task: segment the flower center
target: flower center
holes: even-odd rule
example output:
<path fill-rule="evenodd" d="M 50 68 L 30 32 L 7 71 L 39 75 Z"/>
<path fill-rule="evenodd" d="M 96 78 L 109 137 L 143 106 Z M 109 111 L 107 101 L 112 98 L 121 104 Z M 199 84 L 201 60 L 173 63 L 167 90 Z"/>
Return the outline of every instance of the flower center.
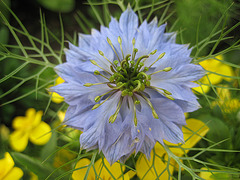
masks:
<path fill-rule="evenodd" d="M 112 62 L 105 57 L 104 53 L 99 50 L 99 54 L 105 58 L 109 63 L 111 72 L 103 68 L 99 65 L 94 60 L 90 60 L 92 64 L 98 67 L 111 76 L 106 77 L 103 72 L 102 74 L 97 70 L 93 71 L 95 75 L 99 75 L 103 77 L 108 80 L 108 82 L 94 83 L 96 84 L 88 83 L 84 84 L 84 86 L 89 87 L 94 85 L 107 84 L 112 90 L 108 91 L 108 92 L 94 98 L 96 103 L 103 99 L 100 103 L 93 106 L 93 110 L 97 108 L 109 99 L 112 95 L 118 91 L 121 91 L 122 97 L 127 95 L 132 97 L 134 104 L 134 124 L 137 125 L 136 110 L 135 104 L 139 104 L 140 102 L 136 97 L 135 92 L 139 95 L 144 98 L 144 99 L 152 110 L 152 114 L 154 118 L 158 119 L 158 116 L 152 105 L 150 101 L 142 92 L 147 87 L 151 88 L 157 91 L 169 99 L 174 100 L 170 95 L 172 94 L 164 89 L 156 87 L 150 85 L 151 75 L 164 71 L 167 72 L 171 70 L 171 67 L 167 67 L 161 70 L 150 73 L 146 73 L 153 65 L 165 55 L 165 53 L 160 54 L 156 60 L 149 66 L 145 66 L 145 62 L 150 55 L 154 55 L 157 51 L 157 50 L 152 51 L 150 54 L 141 56 L 137 59 L 135 58 L 138 51 L 138 49 L 134 48 L 135 43 L 135 39 L 132 40 L 133 48 L 132 56 L 129 54 L 125 56 L 122 47 L 122 41 L 120 37 L 118 37 L 118 40 L 122 54 L 123 59 L 121 61 L 110 39 L 107 37 L 107 41 L 115 53 L 118 59 Z M 117 107 L 116 112 L 109 118 L 109 122 L 113 123 L 116 119 L 119 112 L 121 108 L 122 103 L 122 99 L 121 97 Z"/>
<path fill-rule="evenodd" d="M 113 75 L 109 78 L 110 82 L 116 84 L 116 86 L 111 88 L 116 88 L 122 91 L 122 96 L 123 96 L 127 95 L 132 96 L 134 92 L 144 91 L 145 87 L 150 85 L 150 82 L 151 76 L 146 74 L 145 72 L 149 70 L 146 66 L 143 70 L 142 68 L 144 65 L 144 59 L 148 58 L 148 56 L 143 56 L 138 59 L 135 64 L 135 61 L 130 59 L 130 55 L 127 55 L 126 58 L 119 63 L 118 60 L 114 61 L 115 67 L 115 69 L 111 68 L 113 73 Z M 137 51 L 137 49 L 134 50 Z"/>

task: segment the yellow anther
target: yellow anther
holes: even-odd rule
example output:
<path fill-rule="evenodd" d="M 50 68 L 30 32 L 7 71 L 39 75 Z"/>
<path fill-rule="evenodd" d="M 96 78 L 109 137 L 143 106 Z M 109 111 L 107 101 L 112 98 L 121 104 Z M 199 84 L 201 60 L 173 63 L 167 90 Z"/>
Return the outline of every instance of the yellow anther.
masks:
<path fill-rule="evenodd" d="M 118 36 L 118 43 L 121 44 L 122 42 L 122 40 L 120 36 Z"/>
<path fill-rule="evenodd" d="M 157 51 L 157 49 L 156 49 L 150 53 L 150 55 L 154 55 Z"/>
<path fill-rule="evenodd" d="M 111 40 L 107 37 L 107 42 L 110 44 L 108 45 L 112 45 L 112 44 Z"/>
<path fill-rule="evenodd" d="M 94 65 L 98 65 L 96 61 L 92 60 L 89 61 Z"/>
<path fill-rule="evenodd" d="M 111 115 L 109 119 L 109 123 L 112 123 L 116 120 L 117 116 L 118 115 L 115 114 Z"/>
<path fill-rule="evenodd" d="M 84 86 L 89 87 L 93 85 L 92 83 L 85 83 Z"/>
<path fill-rule="evenodd" d="M 164 89 L 163 88 L 164 93 L 168 95 L 172 95 L 172 93 Z"/>
<path fill-rule="evenodd" d="M 122 99 L 120 99 L 118 103 L 117 108 L 114 114 L 110 116 L 109 121 L 109 123 L 113 123 L 116 119 L 118 115 L 121 108 L 122 103 Z"/>
<path fill-rule="evenodd" d="M 90 62 L 94 65 L 95 65 L 104 71 L 111 75 L 111 73 L 106 70 L 100 66 L 99 66 L 95 60 L 90 60 Z M 104 55 L 104 57 L 105 57 L 105 56 Z"/>
<path fill-rule="evenodd" d="M 97 70 L 95 70 L 94 73 L 96 75 L 100 75 L 100 72 Z"/>
<path fill-rule="evenodd" d="M 100 51 L 98 51 L 101 56 L 104 56 L 104 53 L 103 52 L 99 50 Z"/>
<path fill-rule="evenodd" d="M 107 41 L 109 45 L 110 45 L 117 57 L 119 62 L 121 62 L 121 61 L 112 43 L 110 39 L 107 37 Z"/>
<path fill-rule="evenodd" d="M 97 96 L 94 98 L 95 102 L 99 102 L 102 96 Z"/>
<path fill-rule="evenodd" d="M 171 67 L 167 67 L 162 70 L 166 72 L 167 72 L 173 69 Z"/>
<path fill-rule="evenodd" d="M 101 104 L 95 104 L 92 109 L 93 110 L 99 107 Z"/>
<path fill-rule="evenodd" d="M 162 71 L 166 72 L 170 72 L 168 71 L 172 70 L 172 67 L 167 67 L 161 70 L 157 71 L 156 71 L 149 75 L 151 75 L 156 74 L 160 72 L 164 72 Z"/>
<path fill-rule="evenodd" d="M 135 42 L 136 42 L 134 37 L 132 40 L 133 47 L 134 45 L 135 47 Z"/>
<path fill-rule="evenodd" d="M 164 95 L 164 96 L 171 100 L 175 100 L 172 96 L 165 94 Z"/>
<path fill-rule="evenodd" d="M 165 51 L 164 53 L 160 54 L 158 58 L 148 67 L 151 68 L 151 66 L 152 66 L 165 55 Z"/>

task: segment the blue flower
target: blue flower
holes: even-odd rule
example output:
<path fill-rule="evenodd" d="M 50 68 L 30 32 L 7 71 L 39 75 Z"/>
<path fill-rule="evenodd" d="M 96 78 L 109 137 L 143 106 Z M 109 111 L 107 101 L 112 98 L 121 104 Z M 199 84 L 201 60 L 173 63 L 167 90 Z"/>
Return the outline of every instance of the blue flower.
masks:
<path fill-rule="evenodd" d="M 124 162 L 133 152 L 137 153 L 142 152 L 149 157 L 152 149 L 157 141 L 163 144 L 163 139 L 173 143 L 183 142 L 182 126 L 186 124 L 184 114 L 184 112 L 191 112 L 196 110 L 200 107 L 195 96 L 190 89 L 197 86 L 192 82 L 201 78 L 204 74 L 202 67 L 198 65 L 190 64 L 191 60 L 190 56 L 191 50 L 188 46 L 175 43 L 176 37 L 176 33 L 164 33 L 166 24 L 159 26 L 156 18 L 149 23 L 145 21 L 139 26 L 137 16 L 129 6 L 126 11 L 122 13 L 118 23 L 117 19 L 112 18 L 109 27 L 101 26 L 100 31 L 93 29 L 91 35 L 79 34 L 79 43 L 77 47 L 70 43 L 69 48 L 66 52 L 66 62 L 55 67 L 59 76 L 63 78 L 65 82 L 52 88 L 52 90 L 62 96 L 69 105 L 65 118 L 65 124 L 77 129 L 83 131 L 80 137 L 81 148 L 89 150 L 96 149 L 103 152 L 106 158 L 111 164 L 118 160 Z"/>

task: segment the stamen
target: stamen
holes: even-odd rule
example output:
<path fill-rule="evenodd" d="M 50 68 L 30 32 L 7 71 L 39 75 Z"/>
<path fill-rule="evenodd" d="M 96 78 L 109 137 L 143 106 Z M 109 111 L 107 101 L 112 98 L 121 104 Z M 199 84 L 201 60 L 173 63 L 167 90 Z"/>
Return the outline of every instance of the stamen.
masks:
<path fill-rule="evenodd" d="M 100 55 L 104 57 L 112 66 L 114 66 L 110 60 L 107 60 L 109 59 L 105 56 L 103 52 L 99 50 L 100 51 L 98 51 Z"/>
<path fill-rule="evenodd" d="M 173 67 L 167 67 L 162 70 L 166 72 L 167 72 L 173 69 L 171 68 Z"/>
<path fill-rule="evenodd" d="M 122 57 L 124 60 L 124 55 L 122 47 L 122 40 L 120 36 L 118 36 L 118 43 L 120 44 L 120 48 L 122 53 Z"/>
<path fill-rule="evenodd" d="M 149 75 L 157 74 L 157 73 L 165 71 L 166 72 L 168 72 L 173 69 L 171 67 L 167 67 L 165 68 L 162 70 L 161 70 L 154 72 L 151 74 Z"/>
<path fill-rule="evenodd" d="M 155 50 L 149 53 L 148 56 L 153 55 L 157 52 L 157 49 L 155 49 Z M 144 59 L 143 62 L 144 62 L 148 59 Z"/>
<path fill-rule="evenodd" d="M 135 38 L 132 39 L 133 48 L 134 50 L 135 42 Z"/>
<path fill-rule="evenodd" d="M 118 59 L 120 63 L 121 61 L 112 43 L 110 39 L 107 37 L 107 41 L 109 45 L 110 45 L 117 57 Z"/>
<path fill-rule="evenodd" d="M 166 94 L 171 95 L 173 94 L 168 91 L 162 88 L 157 87 L 153 86 L 151 86 L 152 88 L 161 90 Z"/>
<path fill-rule="evenodd" d="M 156 49 L 150 53 L 150 55 L 154 55 L 157 51 L 157 49 Z"/>
<path fill-rule="evenodd" d="M 140 131 L 141 130 L 137 129 L 137 132 L 140 133 Z"/>
<path fill-rule="evenodd" d="M 110 79 L 108 78 L 102 74 L 97 70 L 95 70 L 94 73 L 95 75 L 99 75 L 107 79 L 108 80 Z"/>
<path fill-rule="evenodd" d="M 102 82 L 100 83 L 85 83 L 84 86 L 89 87 L 94 86 L 92 85 L 97 85 L 106 84 L 110 82 Z"/>
<path fill-rule="evenodd" d="M 118 103 L 117 108 L 114 114 L 110 116 L 109 121 L 109 123 L 111 123 L 115 122 L 116 119 L 118 114 L 119 114 L 119 112 L 121 108 L 122 102 L 122 98 L 121 98 Z"/>
<path fill-rule="evenodd" d="M 103 96 L 104 96 L 116 90 L 111 90 L 99 96 L 97 96 L 94 98 L 95 102 L 99 102 Z"/>
<path fill-rule="evenodd" d="M 110 95 L 106 98 L 106 99 L 99 104 L 95 104 L 92 109 L 93 110 L 97 108 L 107 101 L 114 93 Z"/>
<path fill-rule="evenodd" d="M 165 94 L 164 95 L 164 96 L 171 100 L 175 100 L 172 96 Z"/>
<path fill-rule="evenodd" d="M 145 95 L 141 94 L 140 94 L 146 101 L 150 107 L 152 111 L 152 114 L 155 119 L 159 119 L 159 118 L 151 102 L 150 101 Z"/>
<path fill-rule="evenodd" d="M 94 65 L 95 65 L 104 71 L 111 75 L 112 74 L 97 64 L 97 62 L 93 60 L 90 60 L 90 62 Z"/>
<path fill-rule="evenodd" d="M 134 103 L 134 125 L 137 126 L 137 122 L 136 111 L 136 107 Z"/>
<path fill-rule="evenodd" d="M 151 68 L 151 66 L 152 66 L 165 55 L 165 51 L 164 53 L 160 54 L 158 58 L 148 67 Z"/>
<path fill-rule="evenodd" d="M 149 130 L 151 131 L 152 130 L 149 126 Z"/>
<path fill-rule="evenodd" d="M 171 96 L 169 96 L 173 94 L 168 91 L 164 89 L 153 86 L 151 86 L 151 87 L 161 94 L 165 96 L 167 98 L 171 100 L 176 100 Z M 162 90 L 164 92 L 161 92 Z M 159 91 L 160 89 L 161 91 Z M 159 90 L 158 91 L 158 89 L 159 89 Z"/>

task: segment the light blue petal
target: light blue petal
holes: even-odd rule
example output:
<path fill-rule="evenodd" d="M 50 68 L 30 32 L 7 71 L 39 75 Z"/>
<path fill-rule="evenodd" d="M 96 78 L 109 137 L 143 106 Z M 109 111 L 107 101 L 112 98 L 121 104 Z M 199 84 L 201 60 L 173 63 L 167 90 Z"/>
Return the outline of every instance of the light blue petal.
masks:
<path fill-rule="evenodd" d="M 145 154 L 148 160 L 149 158 L 150 160 L 150 154 L 156 143 L 156 142 L 151 141 L 151 139 L 149 139 L 146 135 L 144 142 L 141 147 L 141 152 Z"/>
<path fill-rule="evenodd" d="M 155 98 L 150 100 L 159 117 L 160 120 L 165 121 L 173 122 L 180 125 L 186 125 L 184 113 L 182 109 L 173 101 L 166 98 Z"/>
<path fill-rule="evenodd" d="M 131 53 L 130 49 L 132 48 L 132 43 L 131 45 L 132 40 L 134 37 L 137 31 L 138 25 L 138 18 L 137 16 L 129 6 L 126 11 L 123 12 L 119 20 L 119 26 L 122 32 L 128 43 L 126 48 L 127 50 L 126 54 L 127 53 Z"/>
<path fill-rule="evenodd" d="M 148 29 L 148 25 L 146 21 L 144 21 L 138 29 L 138 33 L 136 35 L 136 42 L 135 47 L 140 51 L 137 54 L 138 56 L 147 55 L 149 54 L 147 49 L 150 39 L 150 33 Z"/>
<path fill-rule="evenodd" d="M 132 147 L 130 146 L 131 142 L 129 131 L 127 128 L 126 130 L 119 138 L 117 142 L 113 145 L 106 149 L 104 147 L 103 152 L 104 153 L 106 158 L 110 164 L 112 164 L 118 160 L 124 157 L 125 156 L 124 160 L 123 161 L 129 157 L 134 150 L 134 149 L 133 145 Z"/>
<path fill-rule="evenodd" d="M 80 48 L 89 47 L 90 47 L 91 39 L 92 41 L 92 36 L 90 35 L 88 35 L 80 33 L 78 35 L 78 45 Z"/>
<path fill-rule="evenodd" d="M 80 137 L 80 141 L 81 147 L 85 149 L 89 149 L 89 150 L 95 147 L 95 146 L 99 147 L 99 146 L 103 147 L 104 142 L 107 141 L 104 139 L 110 135 L 108 134 L 104 134 L 106 133 L 105 128 L 106 124 L 110 122 L 109 121 L 110 116 L 114 114 L 116 110 L 117 105 L 121 96 L 121 93 L 116 93 L 108 100 L 102 105 L 96 109 L 94 110 L 90 110 L 84 113 L 88 115 L 89 116 L 85 116 L 81 117 L 80 121 L 84 122 L 84 127 L 83 132 Z M 118 115 L 116 121 L 118 121 L 122 118 Z"/>
<path fill-rule="evenodd" d="M 178 100 L 175 100 L 176 105 L 177 104 L 182 108 L 183 112 L 191 112 L 195 111 L 200 108 L 201 108 L 200 104 L 196 101 L 198 100 L 190 101 L 192 102 L 180 100 L 176 99 Z"/>
<path fill-rule="evenodd" d="M 181 126 L 179 126 L 172 122 L 165 121 L 161 121 L 161 125 L 159 130 L 162 138 L 170 142 L 175 144 L 179 143 L 183 143 L 184 142 L 183 135 L 181 128 Z"/>

